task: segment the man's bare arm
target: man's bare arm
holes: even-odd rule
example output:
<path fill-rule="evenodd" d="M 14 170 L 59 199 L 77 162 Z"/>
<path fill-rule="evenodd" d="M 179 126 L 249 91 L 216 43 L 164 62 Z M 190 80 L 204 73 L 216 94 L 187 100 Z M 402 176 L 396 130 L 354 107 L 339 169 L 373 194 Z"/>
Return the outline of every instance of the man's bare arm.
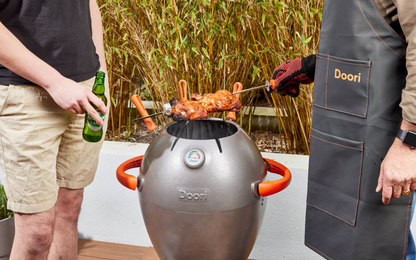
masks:
<path fill-rule="evenodd" d="M 75 114 L 83 114 L 85 109 L 99 124 L 103 124 L 102 120 L 98 114 L 89 102 L 93 103 L 106 115 L 107 109 L 102 101 L 91 92 L 81 85 L 70 79 L 63 77 L 59 72 L 32 53 L 0 22 L 0 64 L 24 78 L 44 88 L 52 97 L 59 106 Z"/>
<path fill-rule="evenodd" d="M 98 6 L 96 0 L 90 0 L 90 8 L 92 27 L 92 35 L 94 44 L 96 48 L 96 51 L 100 59 L 101 70 L 103 71 L 107 71 L 106 61 L 105 57 L 103 39 L 103 34 L 102 21 L 100 11 Z"/>

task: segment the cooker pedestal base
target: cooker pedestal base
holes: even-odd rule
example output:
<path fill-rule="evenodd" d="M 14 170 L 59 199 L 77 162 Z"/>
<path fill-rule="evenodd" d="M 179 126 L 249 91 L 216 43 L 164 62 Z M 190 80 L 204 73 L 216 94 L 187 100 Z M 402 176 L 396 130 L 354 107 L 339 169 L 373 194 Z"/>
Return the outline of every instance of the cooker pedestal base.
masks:
<path fill-rule="evenodd" d="M 140 201 L 143 216 L 149 236 L 158 255 L 163 260 L 191 260 L 195 259 L 202 260 L 246 260 L 249 256 L 254 244 L 263 219 L 266 202 L 265 198 L 259 198 L 258 202 L 249 206 L 231 211 L 223 212 L 197 214 L 163 209 L 141 199 Z"/>

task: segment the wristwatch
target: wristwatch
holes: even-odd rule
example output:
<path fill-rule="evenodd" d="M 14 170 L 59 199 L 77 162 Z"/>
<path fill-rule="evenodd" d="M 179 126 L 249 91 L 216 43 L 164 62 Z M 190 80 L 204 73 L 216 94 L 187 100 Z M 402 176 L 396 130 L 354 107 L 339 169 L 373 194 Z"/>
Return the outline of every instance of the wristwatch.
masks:
<path fill-rule="evenodd" d="M 416 146 L 416 132 L 415 132 L 408 130 L 402 130 L 400 129 L 397 134 L 397 136 L 403 143 L 409 145 L 413 150 Z"/>

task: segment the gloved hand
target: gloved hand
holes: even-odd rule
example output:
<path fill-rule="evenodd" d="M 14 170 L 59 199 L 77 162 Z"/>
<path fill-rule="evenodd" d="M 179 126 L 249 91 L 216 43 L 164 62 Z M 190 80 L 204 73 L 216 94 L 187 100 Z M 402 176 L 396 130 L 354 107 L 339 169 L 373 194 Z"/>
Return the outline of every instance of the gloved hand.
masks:
<path fill-rule="evenodd" d="M 274 70 L 271 82 L 270 93 L 276 89 L 277 89 L 279 94 L 283 96 L 288 95 L 292 97 L 297 97 L 299 94 L 299 84 L 309 84 L 314 82 L 315 67 L 316 61 L 316 55 L 311 55 L 306 57 L 289 60 L 279 66 Z"/>

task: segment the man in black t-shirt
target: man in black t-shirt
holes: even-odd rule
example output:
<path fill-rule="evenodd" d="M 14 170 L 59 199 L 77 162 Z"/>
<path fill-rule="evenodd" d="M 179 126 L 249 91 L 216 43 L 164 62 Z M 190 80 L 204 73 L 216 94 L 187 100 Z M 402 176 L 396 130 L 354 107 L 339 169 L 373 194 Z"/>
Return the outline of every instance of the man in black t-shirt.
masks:
<path fill-rule="evenodd" d="M 77 222 L 82 201 L 83 189 L 92 182 L 98 163 L 98 157 L 103 140 L 97 143 L 88 143 L 81 138 L 85 111 L 89 114 L 101 125 L 106 126 L 107 120 L 103 121 L 90 103 L 95 104 L 103 113 L 107 115 L 107 106 L 91 92 L 95 74 L 99 70 L 106 71 L 103 43 L 101 18 L 98 6 L 95 0 L 45 0 L 41 1 L 21 0 L 0 0 L 0 151 L 0 165 L 3 170 L 3 181 L 8 199 L 8 208 L 15 212 L 15 220 L 16 234 L 10 259 L 77 259 Z M 109 100 L 107 83 L 107 99 Z"/>

